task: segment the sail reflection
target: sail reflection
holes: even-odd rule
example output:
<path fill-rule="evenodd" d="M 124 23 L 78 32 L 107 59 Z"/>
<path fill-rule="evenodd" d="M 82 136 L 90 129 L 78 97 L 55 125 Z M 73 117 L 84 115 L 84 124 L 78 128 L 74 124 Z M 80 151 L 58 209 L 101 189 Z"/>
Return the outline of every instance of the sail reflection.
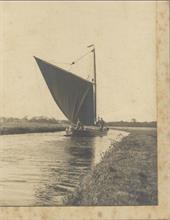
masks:
<path fill-rule="evenodd" d="M 35 200 L 36 205 L 54 205 L 61 204 L 62 198 L 69 192 L 73 191 L 80 181 L 80 179 L 86 172 L 90 170 L 93 164 L 94 152 L 94 138 L 80 138 L 69 138 L 64 140 L 64 146 L 62 141 L 59 143 L 57 140 L 53 145 L 57 146 L 56 155 L 51 162 L 54 166 L 46 168 L 49 170 L 44 173 L 48 173 L 47 180 L 48 178 L 48 182 L 44 182 L 44 184 L 39 185 L 35 190 L 35 196 L 36 202 Z M 63 153 L 61 158 L 61 149 Z M 60 154 L 60 157 L 57 155 Z M 43 174 L 43 169 L 42 172 Z"/>

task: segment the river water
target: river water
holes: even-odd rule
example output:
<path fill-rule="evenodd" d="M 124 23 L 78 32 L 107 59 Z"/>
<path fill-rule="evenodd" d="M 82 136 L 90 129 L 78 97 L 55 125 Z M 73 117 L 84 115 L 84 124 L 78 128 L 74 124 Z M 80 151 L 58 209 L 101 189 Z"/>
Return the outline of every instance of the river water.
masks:
<path fill-rule="evenodd" d="M 42 133 L 11 135 L 0 136 L 0 206 L 51 206 L 62 205 L 63 197 L 68 193 L 74 190 L 78 185 L 83 175 L 94 167 L 95 164 L 99 162 L 101 158 L 101 154 L 105 152 L 109 147 L 112 141 L 120 141 L 122 137 L 127 135 L 128 133 L 122 131 L 110 130 L 107 136 L 90 138 L 75 138 L 65 137 L 63 132 L 49 133 Z"/>

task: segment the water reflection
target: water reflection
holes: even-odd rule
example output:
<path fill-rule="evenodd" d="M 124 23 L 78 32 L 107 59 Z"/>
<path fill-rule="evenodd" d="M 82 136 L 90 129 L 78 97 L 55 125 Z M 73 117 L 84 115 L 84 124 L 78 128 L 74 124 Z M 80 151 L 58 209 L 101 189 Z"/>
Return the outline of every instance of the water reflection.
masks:
<path fill-rule="evenodd" d="M 94 138 L 66 138 L 64 141 L 64 147 L 62 142 L 54 141 L 52 145 L 57 146 L 56 158 L 55 156 L 54 161 L 58 161 L 56 167 L 48 167 L 48 172 L 47 170 L 49 181 L 43 185 L 37 187 L 35 193 L 36 201 L 36 205 L 54 205 L 61 204 L 63 198 L 68 192 L 73 191 L 78 184 L 82 175 L 84 175 L 91 167 L 93 162 L 94 152 Z M 60 156 L 60 161 L 59 163 L 58 152 L 61 150 L 64 155 Z M 59 150 L 60 147 L 63 148 Z"/>
<path fill-rule="evenodd" d="M 91 138 L 72 138 L 64 137 L 62 132 L 56 133 L 30 134 L 0 136 L 0 206 L 38 206 L 42 205 L 49 206 L 61 205 L 62 198 L 69 192 L 74 190 L 79 183 L 82 176 L 94 166 L 100 159 L 100 153 L 106 151 L 110 144 L 110 139 L 116 139 L 120 133 L 120 131 L 110 131 L 108 136 Z"/>

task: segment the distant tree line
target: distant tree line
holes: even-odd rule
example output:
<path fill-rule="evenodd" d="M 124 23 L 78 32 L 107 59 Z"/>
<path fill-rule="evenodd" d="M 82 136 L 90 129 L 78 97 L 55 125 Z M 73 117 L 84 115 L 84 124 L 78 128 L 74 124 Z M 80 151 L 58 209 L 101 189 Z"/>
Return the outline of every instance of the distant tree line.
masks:
<path fill-rule="evenodd" d="M 22 118 L 10 117 L 0 117 L 0 122 L 2 123 L 23 122 L 33 122 L 42 123 L 59 124 L 69 124 L 69 121 L 67 120 L 58 120 L 54 118 L 51 118 L 43 116 L 37 116 L 29 118 L 26 116 Z M 133 119 L 129 122 L 125 121 L 119 121 L 107 122 L 107 125 L 110 126 L 117 126 L 124 127 L 122 126 L 133 127 L 156 127 L 157 125 L 156 121 L 146 122 L 139 122 L 135 120 L 137 119 Z"/>
<path fill-rule="evenodd" d="M 125 127 L 123 126 L 128 127 L 156 127 L 157 125 L 156 121 L 146 122 L 138 122 L 135 120 L 130 121 L 132 122 L 123 121 L 107 122 L 107 125 L 110 126 L 116 126 Z"/>
<path fill-rule="evenodd" d="M 54 118 L 51 118 L 43 116 L 37 116 L 29 118 L 26 116 L 22 118 L 10 117 L 0 117 L 0 122 L 3 123 L 21 122 L 31 122 L 46 123 L 57 124 L 55 123 L 60 124 L 60 123 L 63 124 L 63 123 L 66 124 L 69 122 L 66 120 L 58 120 Z"/>

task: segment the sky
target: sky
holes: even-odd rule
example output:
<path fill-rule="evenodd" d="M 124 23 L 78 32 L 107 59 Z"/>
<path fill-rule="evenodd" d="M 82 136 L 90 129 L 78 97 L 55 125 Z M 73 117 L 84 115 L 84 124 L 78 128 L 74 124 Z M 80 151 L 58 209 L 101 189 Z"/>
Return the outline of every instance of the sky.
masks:
<path fill-rule="evenodd" d="M 149 1 L 137 2 L 133 1 L 125 2 L 126 1 L 105 2 L 42 2 L 39 1 L 35 2 L 0 2 L 0 20 L 1 24 L 0 35 L 0 54 L 4 54 L 0 58 L 0 116 L 11 117 L 22 117 L 26 116 L 30 117 L 43 115 L 49 117 L 54 117 L 57 119 L 65 119 L 65 117 L 56 105 L 46 85 L 38 67 L 32 56 L 35 56 L 66 69 L 71 68 L 68 64 L 88 51 L 87 46 L 95 43 L 96 51 L 97 79 L 97 113 L 107 121 L 130 120 L 135 117 L 139 121 L 149 121 L 156 120 L 156 47 L 155 32 L 156 28 L 155 21 L 155 1 Z M 92 57 L 89 55 L 82 60 L 71 69 L 71 71 L 82 77 L 86 78 L 92 75 Z"/>

